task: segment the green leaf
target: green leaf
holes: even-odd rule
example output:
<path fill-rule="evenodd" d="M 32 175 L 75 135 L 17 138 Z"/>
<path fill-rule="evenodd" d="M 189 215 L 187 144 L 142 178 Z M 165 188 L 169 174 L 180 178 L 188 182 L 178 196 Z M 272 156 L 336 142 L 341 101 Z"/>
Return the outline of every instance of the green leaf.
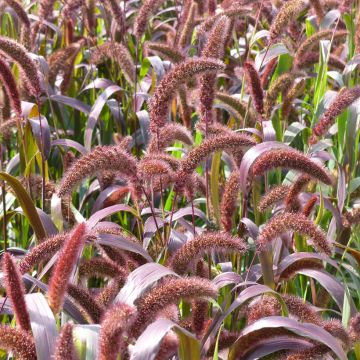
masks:
<path fill-rule="evenodd" d="M 40 240 L 46 237 L 46 233 L 42 223 L 39 217 L 35 207 L 31 198 L 27 192 L 18 180 L 14 177 L 4 172 L 0 172 L 0 178 L 6 181 L 11 187 L 15 193 L 17 199 L 20 205 L 23 210 L 25 215 L 29 221 L 35 233 L 38 240 Z"/>

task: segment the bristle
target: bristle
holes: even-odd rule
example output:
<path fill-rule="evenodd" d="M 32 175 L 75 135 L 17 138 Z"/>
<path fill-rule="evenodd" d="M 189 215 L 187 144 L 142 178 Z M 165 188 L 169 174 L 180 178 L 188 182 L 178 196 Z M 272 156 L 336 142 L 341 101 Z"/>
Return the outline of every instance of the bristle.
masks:
<path fill-rule="evenodd" d="M 140 40 L 144 33 L 145 33 L 148 22 L 149 17 L 156 12 L 156 11 L 164 2 L 164 0 L 145 0 L 142 5 L 135 19 L 134 26 L 134 33 L 138 41 L 140 41 Z"/>
<path fill-rule="evenodd" d="M 121 275 L 119 278 L 113 278 L 100 292 L 96 297 L 95 300 L 97 304 L 101 307 L 107 308 L 113 301 L 116 297 L 121 289 L 124 285 L 124 279 Z"/>
<path fill-rule="evenodd" d="M 318 63 L 319 62 L 320 54 L 319 52 L 313 52 L 315 51 L 311 52 L 307 52 L 302 58 L 298 58 L 297 62 L 296 64 L 299 69 L 310 67 Z M 331 66 L 336 69 L 344 70 L 346 63 L 337 56 L 333 54 L 330 54 L 328 61 L 328 65 Z"/>
<path fill-rule="evenodd" d="M 288 118 L 292 108 L 293 108 L 293 103 L 296 98 L 302 95 L 305 89 L 306 83 L 305 79 L 301 79 L 300 81 L 294 83 L 294 84 L 291 88 L 287 93 L 285 98 L 283 102 L 282 110 L 282 114 L 283 118 Z"/>
<path fill-rule="evenodd" d="M 189 267 L 203 256 L 207 251 L 215 251 L 223 253 L 231 253 L 244 254 L 247 250 L 247 246 L 241 238 L 232 236 L 230 234 L 219 232 L 205 232 L 182 246 L 174 255 L 171 260 L 171 266 L 174 271 L 179 274 L 185 274 Z"/>
<path fill-rule="evenodd" d="M 85 223 L 80 223 L 66 240 L 59 255 L 59 257 L 50 280 L 48 294 L 49 303 L 54 313 L 57 314 L 61 309 L 65 294 L 72 271 L 75 264 L 78 259 L 79 253 L 85 241 L 86 236 L 86 227 Z"/>
<path fill-rule="evenodd" d="M 311 240 L 312 244 L 316 249 L 318 251 L 327 254 L 331 254 L 331 246 L 326 237 L 326 234 L 310 220 L 299 213 L 287 213 L 285 212 L 274 217 L 266 224 L 260 233 L 256 241 L 257 247 L 260 251 L 269 243 L 278 236 L 287 231 L 294 231 L 302 235 L 308 236 Z"/>
<path fill-rule="evenodd" d="M 123 303 L 119 303 L 112 306 L 104 315 L 101 325 L 99 339 L 99 351 L 98 360 L 117 360 L 118 355 L 125 346 L 124 336 L 126 335 L 126 331 L 131 327 L 136 315 L 135 309 Z"/>
<path fill-rule="evenodd" d="M 73 341 L 73 337 L 72 333 L 73 329 L 73 325 L 71 322 L 67 322 L 62 328 L 57 341 L 56 348 L 54 356 L 54 360 L 75 360 L 78 358 L 76 354 L 76 352 Z"/>
<path fill-rule="evenodd" d="M 272 188 L 261 198 L 258 206 L 258 210 L 261 212 L 265 212 L 268 208 L 273 207 L 276 203 L 280 202 L 285 199 L 290 189 L 290 187 L 286 185 L 279 185 Z"/>
<path fill-rule="evenodd" d="M 245 62 L 243 66 L 245 73 L 246 79 L 249 85 L 252 98 L 256 110 L 261 116 L 264 112 L 264 97 L 260 78 L 258 73 L 254 66 L 251 62 Z"/>
<path fill-rule="evenodd" d="M 15 62 L 16 62 L 22 71 L 27 86 L 30 90 L 32 95 L 39 97 L 41 93 L 41 87 L 40 80 L 37 67 L 35 63 L 31 58 L 26 48 L 25 48 L 14 40 L 0 35 L 0 51 L 4 53 L 9 57 Z"/>
<path fill-rule="evenodd" d="M 224 65 L 220 60 L 201 58 L 196 59 L 189 59 L 182 63 L 175 65 L 173 69 L 165 75 L 156 88 L 155 92 L 149 101 L 150 115 L 150 131 L 155 134 L 159 128 L 160 130 L 165 124 L 168 112 L 169 103 L 176 92 L 183 83 L 197 75 L 206 72 L 214 73 L 224 69 Z"/>
<path fill-rule="evenodd" d="M 225 41 L 228 35 L 230 27 L 230 21 L 228 17 L 222 16 L 217 20 L 209 34 L 207 41 L 202 52 L 202 56 L 212 58 L 221 59 L 223 58 Z M 204 74 L 200 79 L 199 97 L 200 103 L 200 111 L 201 121 L 208 124 L 212 123 L 212 108 L 215 95 L 216 78 L 211 74 Z"/>
<path fill-rule="evenodd" d="M 343 111 L 360 97 L 360 86 L 349 89 L 346 88 L 339 92 L 337 96 L 334 101 L 330 105 L 328 109 L 327 109 L 313 129 L 313 133 L 310 143 L 315 143 L 317 137 L 320 137 L 324 135 L 335 120 Z"/>
<path fill-rule="evenodd" d="M 307 174 L 312 178 L 324 183 L 332 186 L 333 180 L 330 174 L 320 165 L 302 153 L 296 150 L 276 149 L 264 153 L 255 160 L 252 166 L 252 176 L 261 176 L 272 169 L 283 168 L 295 170 Z"/>
<path fill-rule="evenodd" d="M 173 331 L 169 331 L 165 336 L 162 341 L 160 347 L 160 348 L 155 358 L 155 360 L 165 360 L 172 359 L 177 353 L 178 348 L 179 344 L 179 340 L 177 334 Z"/>
<path fill-rule="evenodd" d="M 118 146 L 97 146 L 93 151 L 77 160 L 65 174 L 62 179 L 58 192 L 59 197 L 63 197 L 71 193 L 71 190 L 85 178 L 94 174 L 99 171 L 111 169 L 118 172 L 129 179 L 136 181 L 136 171 L 134 172 L 137 166 L 135 157 L 134 158 Z"/>
<path fill-rule="evenodd" d="M 182 161 L 177 176 L 175 187 L 175 191 L 181 192 L 185 186 L 188 179 L 193 173 L 198 165 L 203 161 L 212 153 L 218 151 L 230 151 L 237 150 L 241 147 L 255 145 L 255 141 L 249 136 L 242 134 L 232 134 L 230 135 L 223 135 L 207 139 L 204 140 L 199 146 L 192 149 Z"/>
<path fill-rule="evenodd" d="M 213 284 L 208 280 L 195 277 L 188 278 L 172 278 L 163 282 L 152 289 L 140 299 L 137 301 L 138 316 L 132 328 L 131 333 L 136 339 L 150 322 L 156 319 L 158 312 L 170 304 L 177 304 L 182 299 L 186 300 L 205 298 L 214 298 L 217 294 L 217 290 Z"/>
<path fill-rule="evenodd" d="M 339 340 L 340 340 L 342 344 L 344 349 L 350 349 L 351 344 L 351 340 L 348 333 L 347 332 L 343 326 L 341 321 L 337 319 L 330 319 L 328 320 L 327 320 L 322 323 L 322 327 L 333 336 Z"/>
<path fill-rule="evenodd" d="M 36 360 L 38 359 L 34 342 L 33 337 L 26 331 L 19 329 L 11 328 L 8 326 L 0 325 L 0 348 L 14 353 L 18 360 Z"/>
<path fill-rule="evenodd" d="M 0 59 L 0 78 L 6 91 L 11 104 L 11 106 L 14 110 L 16 114 L 16 116 L 20 118 L 22 113 L 21 102 L 20 97 L 16 83 L 16 82 L 7 63 L 4 60 Z"/>
<path fill-rule="evenodd" d="M 291 73 L 284 73 L 277 78 L 274 82 L 272 82 L 269 88 L 266 93 L 264 104 L 264 116 L 269 119 L 273 110 L 275 106 L 278 95 L 282 93 L 286 94 L 292 86 L 294 82 L 295 78 L 295 74 Z"/>
<path fill-rule="evenodd" d="M 170 123 L 159 129 L 159 136 L 157 141 L 157 136 L 153 135 L 152 136 L 147 149 L 148 152 L 151 153 L 163 150 L 167 147 L 171 145 L 176 141 L 182 142 L 188 145 L 192 145 L 194 141 L 190 131 L 186 127 L 174 123 Z"/>
<path fill-rule="evenodd" d="M 106 7 L 115 21 L 117 28 L 119 32 L 124 32 L 126 31 L 125 20 L 125 15 L 122 10 L 117 1 L 113 0 L 104 0 L 104 3 Z"/>
<path fill-rule="evenodd" d="M 16 322 L 20 329 L 27 331 L 31 331 L 30 319 L 29 314 L 27 310 L 25 299 L 25 290 L 21 275 L 17 266 L 9 253 L 4 253 L 2 260 L 2 266 L 3 272 L 5 279 L 5 285 L 6 293 L 12 303 L 12 306 L 16 320 Z"/>
<path fill-rule="evenodd" d="M 274 75 L 273 74 L 278 63 L 278 60 L 276 56 L 275 58 L 268 62 L 264 68 L 264 69 L 261 75 L 261 84 L 263 89 L 265 90 L 267 87 L 272 75 Z"/>
<path fill-rule="evenodd" d="M 67 289 L 68 294 L 82 307 L 90 319 L 94 324 L 99 323 L 101 317 L 103 312 L 104 312 L 104 308 L 99 304 L 86 288 L 81 287 L 73 284 L 68 284 Z"/>
<path fill-rule="evenodd" d="M 306 7 L 306 2 L 301 0 L 290 0 L 285 2 L 279 11 L 272 23 L 269 31 L 270 33 L 270 40 L 275 41 L 286 29 L 292 20 L 296 18 Z"/>
<path fill-rule="evenodd" d="M 195 2 L 191 2 L 190 8 L 189 10 L 180 34 L 179 41 L 179 47 L 183 49 L 187 46 L 188 46 L 191 39 L 191 36 L 194 29 L 194 22 L 198 6 Z"/>
<path fill-rule="evenodd" d="M 232 219 L 235 212 L 236 207 L 240 189 L 240 173 L 235 169 L 231 174 L 229 178 L 226 183 L 221 203 L 221 223 L 225 231 L 230 232 L 233 224 Z"/>
<path fill-rule="evenodd" d="M 242 102 L 233 96 L 230 95 L 225 93 L 217 92 L 216 95 L 216 99 L 225 104 L 231 107 L 235 112 L 239 114 L 239 118 L 245 118 L 246 112 L 247 110 L 246 105 L 247 104 Z M 250 121 L 250 123 L 254 123 L 254 121 Z M 248 115 L 250 115 L 250 119 L 252 118 L 251 114 Z"/>

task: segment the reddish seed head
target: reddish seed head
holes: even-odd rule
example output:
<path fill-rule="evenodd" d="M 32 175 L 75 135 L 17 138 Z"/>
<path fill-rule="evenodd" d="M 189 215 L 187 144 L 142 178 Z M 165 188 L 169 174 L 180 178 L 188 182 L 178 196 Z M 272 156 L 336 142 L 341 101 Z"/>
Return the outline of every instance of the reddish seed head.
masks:
<path fill-rule="evenodd" d="M 69 322 L 64 325 L 61 329 L 61 331 L 58 338 L 54 357 L 54 360 L 73 360 L 77 359 L 76 351 L 74 346 L 73 339 L 72 330 L 73 332 L 73 324 Z"/>
<path fill-rule="evenodd" d="M 61 309 L 64 298 L 72 271 L 78 258 L 81 249 L 85 241 L 86 225 L 85 223 L 81 223 L 74 229 L 72 233 L 65 242 L 60 254 L 51 278 L 50 280 L 48 294 L 49 304 L 56 315 Z"/>
<path fill-rule="evenodd" d="M 27 309 L 25 301 L 25 291 L 21 275 L 17 266 L 9 253 L 5 253 L 3 256 L 3 271 L 5 278 L 5 286 L 7 295 L 11 300 L 17 324 L 22 330 L 29 331 L 31 330 L 30 319 Z"/>

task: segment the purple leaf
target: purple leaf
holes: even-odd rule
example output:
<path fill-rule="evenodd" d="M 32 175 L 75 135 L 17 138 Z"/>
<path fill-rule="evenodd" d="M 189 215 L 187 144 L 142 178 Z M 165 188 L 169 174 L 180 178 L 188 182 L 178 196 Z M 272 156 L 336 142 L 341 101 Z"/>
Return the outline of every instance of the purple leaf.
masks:
<path fill-rule="evenodd" d="M 244 281 L 240 275 L 234 272 L 226 272 L 216 276 L 212 281 L 216 286 L 219 289 L 226 286 L 230 284 L 237 284 Z"/>
<path fill-rule="evenodd" d="M 337 355 L 340 360 L 347 360 L 347 356 L 337 340 L 325 330 L 321 327 L 310 323 L 301 323 L 294 319 L 278 316 L 270 316 L 272 317 L 263 318 L 246 327 L 242 330 L 238 339 L 231 348 L 228 359 L 233 360 L 236 358 L 236 345 L 238 340 L 242 337 L 260 329 L 269 328 L 269 333 L 273 329 L 283 327 L 291 331 L 300 336 L 306 337 L 312 340 L 315 340 L 326 345 Z"/>
<path fill-rule="evenodd" d="M 28 119 L 32 129 L 32 132 L 36 140 L 37 145 L 44 159 L 47 160 L 49 156 L 51 148 L 50 130 L 47 119 L 43 116 L 41 115 L 40 117 L 36 117 Z"/>
<path fill-rule="evenodd" d="M 58 334 L 56 325 L 56 321 L 47 301 L 42 293 L 35 293 L 25 295 L 26 305 L 29 313 L 32 332 L 35 343 L 38 360 L 46 360 L 51 359 L 53 354 L 57 336 Z"/>
<path fill-rule="evenodd" d="M 166 334 L 172 329 L 178 334 L 181 340 L 185 340 L 186 354 L 182 359 L 196 360 L 200 358 L 200 346 L 196 336 L 181 327 L 172 321 L 164 318 L 160 318 L 148 326 L 142 334 L 137 340 L 131 351 L 131 360 L 152 360 L 156 358 L 162 341 Z M 183 339 L 185 335 L 186 339 Z"/>
<path fill-rule="evenodd" d="M 73 140 L 69 139 L 55 139 L 57 140 L 53 140 L 51 145 L 54 146 L 61 146 L 70 147 L 75 149 L 83 155 L 87 155 L 87 151 L 84 146 L 77 142 Z"/>
<path fill-rule="evenodd" d="M 100 221 L 104 218 L 114 214 L 121 211 L 131 212 L 134 216 L 138 216 L 135 210 L 131 207 L 123 204 L 117 204 L 98 211 L 95 213 L 91 215 L 87 222 L 90 228 L 92 228 Z"/>
<path fill-rule="evenodd" d="M 130 240 L 124 237 L 119 235 L 107 234 L 99 234 L 98 237 L 97 243 L 104 245 L 114 246 L 115 247 L 128 251 L 134 252 L 144 257 L 147 261 L 151 262 L 153 261 L 149 254 L 147 252 L 141 245 Z"/>
<path fill-rule="evenodd" d="M 122 90 L 122 88 L 116 85 L 113 85 L 106 88 L 103 93 L 101 93 L 95 102 L 90 112 L 85 131 L 84 140 L 84 144 L 87 151 L 90 151 L 91 147 L 92 134 L 97 122 L 99 116 L 106 102 L 110 96 L 117 92 Z"/>
<path fill-rule="evenodd" d="M 90 106 L 86 104 L 81 101 L 71 97 L 69 97 L 62 95 L 50 95 L 50 100 L 66 105 L 67 105 L 77 110 L 86 114 L 89 114 L 91 110 L 91 106 Z"/>

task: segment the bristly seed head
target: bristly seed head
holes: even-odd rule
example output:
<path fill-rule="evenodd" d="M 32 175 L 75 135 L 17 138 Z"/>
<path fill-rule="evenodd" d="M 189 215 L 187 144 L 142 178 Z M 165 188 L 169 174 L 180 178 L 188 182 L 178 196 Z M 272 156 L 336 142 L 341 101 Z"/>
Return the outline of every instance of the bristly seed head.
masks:
<path fill-rule="evenodd" d="M 67 322 L 61 329 L 61 331 L 58 337 L 56 348 L 54 356 L 54 360 L 76 360 L 77 358 L 76 352 L 73 341 L 73 337 L 72 333 L 73 329 L 73 325 L 71 322 Z"/>

